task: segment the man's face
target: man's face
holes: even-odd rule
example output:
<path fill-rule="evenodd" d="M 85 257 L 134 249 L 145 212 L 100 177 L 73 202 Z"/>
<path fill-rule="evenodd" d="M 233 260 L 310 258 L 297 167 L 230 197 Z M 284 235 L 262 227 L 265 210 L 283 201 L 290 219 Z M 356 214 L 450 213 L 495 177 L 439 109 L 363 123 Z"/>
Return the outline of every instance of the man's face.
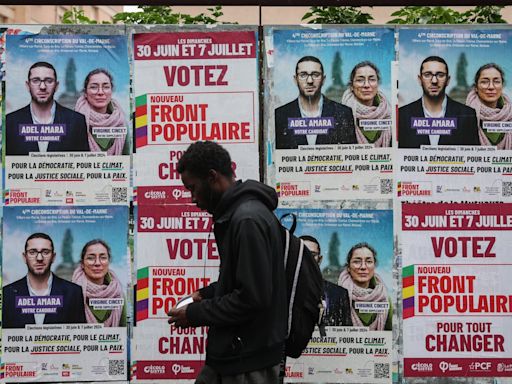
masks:
<path fill-rule="evenodd" d="M 313 256 L 316 262 L 320 265 L 322 260 L 322 255 L 320 254 L 320 250 L 318 244 L 312 241 L 308 240 L 303 240 L 305 245 L 309 250 Z"/>
<path fill-rule="evenodd" d="M 423 64 L 420 74 L 417 76 L 423 91 L 424 96 L 435 99 L 438 98 L 444 98 L 445 90 L 449 83 L 450 79 L 448 75 L 448 70 L 445 64 L 437 61 L 431 61 Z"/>
<path fill-rule="evenodd" d="M 320 96 L 322 87 L 325 79 L 321 66 L 319 63 L 311 61 L 305 61 L 298 64 L 296 73 L 294 79 L 298 87 L 300 95 L 306 98 L 315 98 Z"/>
<path fill-rule="evenodd" d="M 30 275 L 38 277 L 49 275 L 51 266 L 55 257 L 51 242 L 49 240 L 41 238 L 33 238 L 28 241 L 23 255 Z"/>
<path fill-rule="evenodd" d="M 208 211 L 209 213 L 213 213 L 213 209 L 215 208 L 217 199 L 216 194 L 212 188 L 208 180 L 202 179 L 198 177 L 187 171 L 184 171 L 181 175 L 182 182 L 186 189 L 190 191 L 192 196 L 192 202 L 196 204 L 199 209 Z"/>
<path fill-rule="evenodd" d="M 47 105 L 53 102 L 55 92 L 58 88 L 58 81 L 56 81 L 54 72 L 52 69 L 44 67 L 34 67 L 29 74 L 29 80 L 26 81 L 26 86 L 30 93 L 33 102 L 40 105 Z"/>

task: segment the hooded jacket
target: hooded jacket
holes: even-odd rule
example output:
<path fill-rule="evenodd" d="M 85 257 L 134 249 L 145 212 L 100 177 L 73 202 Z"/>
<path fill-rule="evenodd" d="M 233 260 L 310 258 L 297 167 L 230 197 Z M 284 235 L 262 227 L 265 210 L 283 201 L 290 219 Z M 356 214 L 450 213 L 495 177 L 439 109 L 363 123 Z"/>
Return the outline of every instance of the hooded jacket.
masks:
<path fill-rule="evenodd" d="M 283 355 L 286 332 L 287 312 L 283 248 L 280 231 L 280 224 L 272 212 L 277 206 L 277 195 L 274 189 L 256 181 L 251 180 L 244 182 L 237 182 L 224 193 L 214 212 L 214 232 L 220 257 L 220 268 L 218 281 L 201 290 L 202 301 L 189 304 L 186 313 L 191 326 L 209 326 L 206 360 L 206 364 L 222 375 L 234 375 L 261 369 L 279 364 Z"/>

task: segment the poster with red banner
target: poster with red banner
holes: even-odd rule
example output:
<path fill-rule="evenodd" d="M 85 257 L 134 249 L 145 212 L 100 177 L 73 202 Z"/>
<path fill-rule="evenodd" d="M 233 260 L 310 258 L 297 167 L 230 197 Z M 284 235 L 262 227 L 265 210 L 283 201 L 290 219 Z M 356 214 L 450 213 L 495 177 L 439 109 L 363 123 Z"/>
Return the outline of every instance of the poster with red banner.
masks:
<path fill-rule="evenodd" d="M 404 377 L 512 377 L 512 364 L 511 337 L 512 289 L 507 283 L 512 271 L 512 264 L 509 253 L 512 245 L 512 204 L 470 203 L 427 203 L 415 204 L 403 203 L 401 221 L 402 236 L 403 332 Z"/>

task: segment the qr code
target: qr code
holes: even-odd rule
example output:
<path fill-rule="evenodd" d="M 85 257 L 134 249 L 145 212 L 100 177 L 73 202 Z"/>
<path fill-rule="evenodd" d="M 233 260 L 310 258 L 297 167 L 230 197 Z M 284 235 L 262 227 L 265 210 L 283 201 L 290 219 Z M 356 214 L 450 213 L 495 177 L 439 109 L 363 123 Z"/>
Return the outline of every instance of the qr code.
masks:
<path fill-rule="evenodd" d="M 392 192 L 392 179 L 382 179 L 381 178 L 380 183 L 381 194 L 391 194 Z"/>
<path fill-rule="evenodd" d="M 502 182 L 502 192 L 503 196 L 512 196 L 512 182 Z"/>
<path fill-rule="evenodd" d="M 112 203 L 125 202 L 127 202 L 127 188 L 125 187 L 113 187 L 112 190 Z"/>
<path fill-rule="evenodd" d="M 121 359 L 122 360 L 109 360 L 109 375 L 112 376 L 117 376 L 124 375 L 125 373 L 125 361 Z"/>
<path fill-rule="evenodd" d="M 390 364 L 384 363 L 375 363 L 374 368 L 374 378 L 378 379 L 381 378 L 389 378 L 389 374 Z"/>

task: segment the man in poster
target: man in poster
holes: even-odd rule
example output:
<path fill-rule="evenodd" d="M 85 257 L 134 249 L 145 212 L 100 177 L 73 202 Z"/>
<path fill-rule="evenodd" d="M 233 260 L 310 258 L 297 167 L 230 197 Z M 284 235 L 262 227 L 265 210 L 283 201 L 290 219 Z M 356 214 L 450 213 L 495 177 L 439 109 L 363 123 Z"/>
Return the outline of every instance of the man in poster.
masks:
<path fill-rule="evenodd" d="M 26 324 L 86 323 L 82 290 L 80 286 L 62 279 L 52 273 L 50 269 L 56 255 L 51 237 L 44 233 L 34 233 L 28 237 L 25 243 L 25 249 L 22 254 L 28 269 L 27 275 L 3 288 L 3 299 L 2 324 L 3 328 L 24 328 Z"/>
<path fill-rule="evenodd" d="M 275 110 L 275 139 L 276 149 L 297 149 L 299 145 L 346 144 L 357 144 L 353 115 L 351 108 L 328 99 L 320 92 L 325 81 L 325 76 L 323 66 L 320 60 L 313 56 L 304 56 L 297 62 L 294 79 L 299 91 L 298 98 L 280 107 Z"/>
<path fill-rule="evenodd" d="M 31 102 L 27 106 L 6 115 L 6 155 L 27 155 L 32 152 L 79 151 L 89 151 L 86 122 L 84 115 L 67 108 L 55 102 L 54 97 L 59 85 L 55 68 L 48 62 L 36 62 L 29 68 L 26 87 L 31 96 Z"/>
<path fill-rule="evenodd" d="M 418 148 L 422 145 L 479 145 L 477 120 L 475 110 L 451 99 L 446 94 L 446 89 L 450 81 L 448 66 L 443 58 L 436 56 L 429 56 L 421 63 L 418 81 L 423 91 L 423 97 L 409 104 L 399 108 L 399 148 Z"/>

